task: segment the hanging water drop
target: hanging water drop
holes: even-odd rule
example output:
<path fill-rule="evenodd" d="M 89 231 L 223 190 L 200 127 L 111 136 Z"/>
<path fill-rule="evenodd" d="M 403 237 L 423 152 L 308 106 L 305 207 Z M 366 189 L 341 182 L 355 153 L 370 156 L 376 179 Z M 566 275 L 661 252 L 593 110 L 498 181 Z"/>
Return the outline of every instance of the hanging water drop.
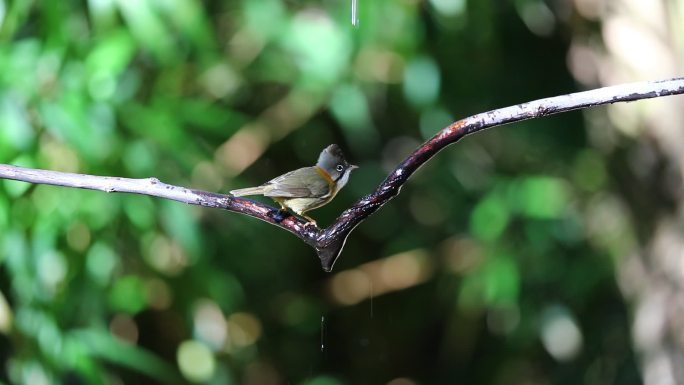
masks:
<path fill-rule="evenodd" d="M 358 12 L 358 6 L 357 1 L 359 0 L 351 0 L 351 22 L 354 27 L 358 27 L 359 23 Z"/>

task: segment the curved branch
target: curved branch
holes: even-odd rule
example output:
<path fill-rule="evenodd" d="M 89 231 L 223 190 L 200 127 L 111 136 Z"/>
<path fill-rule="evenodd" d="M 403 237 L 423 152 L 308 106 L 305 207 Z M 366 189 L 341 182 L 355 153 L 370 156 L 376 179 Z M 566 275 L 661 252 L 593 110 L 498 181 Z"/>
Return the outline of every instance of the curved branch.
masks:
<path fill-rule="evenodd" d="M 466 136 L 491 127 L 583 108 L 619 102 L 625 102 L 684 93 L 684 77 L 667 80 L 634 83 L 608 87 L 538 100 L 474 115 L 449 125 L 419 147 L 401 163 L 394 170 L 372 193 L 360 199 L 342 214 L 327 228 L 321 229 L 295 216 L 282 218 L 278 209 L 252 200 L 165 184 L 154 178 L 140 179 L 116 178 L 38 170 L 0 164 L 0 178 L 11 179 L 29 182 L 99 190 L 107 192 L 123 192 L 149 195 L 207 207 L 221 208 L 258 218 L 293 233 L 317 251 L 322 267 L 326 271 L 331 271 L 342 250 L 348 236 L 354 228 L 399 193 L 401 187 L 415 171 L 442 149 Z"/>

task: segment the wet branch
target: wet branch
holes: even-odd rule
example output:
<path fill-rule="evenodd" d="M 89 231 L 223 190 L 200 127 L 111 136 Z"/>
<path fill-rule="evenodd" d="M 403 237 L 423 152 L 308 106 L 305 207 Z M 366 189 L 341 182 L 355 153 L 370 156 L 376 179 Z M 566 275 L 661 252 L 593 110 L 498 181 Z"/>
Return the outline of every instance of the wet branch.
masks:
<path fill-rule="evenodd" d="M 348 236 L 354 228 L 399 193 L 401 187 L 415 171 L 442 149 L 466 136 L 491 127 L 583 108 L 619 102 L 625 102 L 684 93 L 684 77 L 660 81 L 632 83 L 538 100 L 474 115 L 456 122 L 443 129 L 413 152 L 370 194 L 360 199 L 342 214 L 327 228 L 321 229 L 293 215 L 283 218 L 277 208 L 252 200 L 165 184 L 155 178 L 135 179 L 77 174 L 32 169 L 0 164 L 0 178 L 43 184 L 99 190 L 107 192 L 125 192 L 160 197 L 190 204 L 223 209 L 255 217 L 291 232 L 315 249 L 324 270 L 330 272 L 342 250 Z"/>

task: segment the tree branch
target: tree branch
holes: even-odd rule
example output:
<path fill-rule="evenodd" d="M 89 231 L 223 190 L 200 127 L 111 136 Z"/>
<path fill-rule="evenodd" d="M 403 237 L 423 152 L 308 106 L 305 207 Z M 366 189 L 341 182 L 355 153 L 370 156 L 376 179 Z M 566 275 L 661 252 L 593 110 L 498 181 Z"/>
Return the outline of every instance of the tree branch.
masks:
<path fill-rule="evenodd" d="M 667 80 L 626 84 L 543 99 L 478 114 L 458 121 L 443 129 L 413 152 L 370 194 L 360 199 L 351 207 L 343 212 L 328 228 L 321 229 L 292 214 L 283 218 L 278 208 L 247 199 L 165 184 L 154 178 L 136 179 L 96 176 L 32 169 L 8 165 L 0 165 L 0 178 L 43 184 L 99 190 L 107 192 L 124 192 L 154 196 L 207 207 L 220 208 L 254 217 L 282 228 L 294 234 L 315 249 L 324 270 L 330 272 L 342 250 L 348 236 L 354 228 L 399 193 L 401 187 L 415 171 L 442 149 L 466 136 L 491 127 L 583 108 L 619 102 L 625 102 L 684 93 L 684 77 Z"/>
<path fill-rule="evenodd" d="M 158 197 L 195 205 L 223 209 L 251 216 L 275 225 L 293 233 L 309 244 L 313 244 L 318 229 L 302 219 L 292 215 L 283 218 L 278 209 L 256 201 L 210 192 L 185 188 L 160 182 L 157 178 L 136 179 L 105 176 L 99 176 L 34 169 L 4 164 L 0 164 L 0 178 L 27 182 L 37 184 L 45 184 L 86 189 L 98 190 L 110 193 L 115 192 L 131 193 Z"/>

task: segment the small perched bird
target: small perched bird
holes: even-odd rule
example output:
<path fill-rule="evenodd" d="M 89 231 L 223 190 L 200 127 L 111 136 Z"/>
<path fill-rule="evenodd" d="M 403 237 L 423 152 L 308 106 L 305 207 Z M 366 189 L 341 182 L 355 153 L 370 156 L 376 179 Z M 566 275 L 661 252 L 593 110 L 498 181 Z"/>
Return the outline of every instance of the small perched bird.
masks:
<path fill-rule="evenodd" d="M 341 188 L 345 186 L 348 181 L 351 171 L 359 167 L 347 162 L 342 151 L 338 145 L 331 144 L 321 152 L 316 165 L 311 167 L 306 167 L 291 171 L 275 178 L 259 186 L 240 189 L 229 191 L 234 196 L 262 195 L 270 198 L 279 203 L 283 210 L 289 209 L 316 225 L 316 221 L 305 215 L 305 212 L 318 208 L 330 202 Z"/>

